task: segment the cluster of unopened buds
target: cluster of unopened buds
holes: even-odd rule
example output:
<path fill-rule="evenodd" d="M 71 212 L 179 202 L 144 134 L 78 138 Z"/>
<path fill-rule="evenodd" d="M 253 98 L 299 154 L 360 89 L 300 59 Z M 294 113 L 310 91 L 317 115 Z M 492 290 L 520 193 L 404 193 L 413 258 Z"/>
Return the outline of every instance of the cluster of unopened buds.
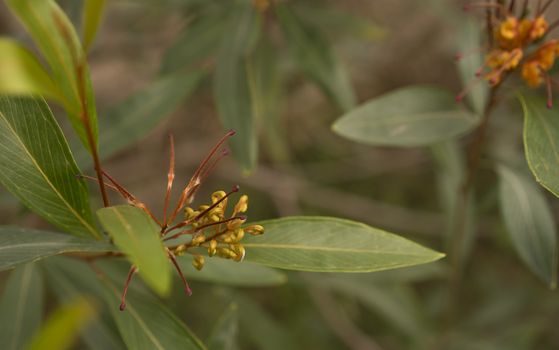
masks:
<path fill-rule="evenodd" d="M 546 40 L 546 36 L 559 25 L 559 21 L 549 24 L 544 17 L 545 12 L 554 0 L 549 0 L 545 2 L 538 0 L 534 9 L 527 0 L 520 5 L 514 0 L 506 1 L 492 0 L 485 2 L 472 3 L 465 6 L 466 10 L 477 8 L 485 8 L 487 21 L 488 43 L 484 64 L 476 72 L 476 77 L 485 79 L 493 87 L 499 85 L 509 73 L 519 69 L 522 78 L 529 87 L 536 88 L 545 84 L 548 97 L 547 107 L 552 108 L 552 84 L 557 84 L 550 76 L 549 72 L 552 68 L 559 53 L 559 41 L 554 39 Z M 457 97 L 458 102 L 466 95 L 473 84 L 469 84 Z M 465 56 L 459 53 L 456 59 L 461 59 Z"/>
<path fill-rule="evenodd" d="M 222 158 L 228 154 L 228 150 L 221 147 L 229 137 L 234 135 L 235 131 L 229 131 L 211 150 L 199 166 L 181 193 L 175 209 L 168 215 L 169 202 L 174 179 L 174 143 L 171 135 L 170 142 L 170 162 L 167 186 L 164 202 L 163 219 L 159 220 L 145 204 L 128 191 L 104 170 L 103 175 L 108 182 L 105 186 L 121 194 L 129 204 L 141 209 L 155 221 L 160 227 L 160 236 L 163 242 L 173 241 L 184 236 L 190 236 L 190 242 L 174 246 L 170 244 L 164 247 L 168 257 L 180 276 L 187 294 L 192 293 L 184 275 L 177 261 L 176 256 L 184 255 L 187 251 L 193 255 L 193 266 L 200 271 L 204 265 L 204 257 L 200 254 L 188 250 L 192 248 L 205 247 L 209 256 L 216 256 L 240 262 L 245 258 L 245 250 L 241 242 L 245 234 L 259 235 L 264 233 L 264 228 L 260 225 L 243 226 L 247 219 L 244 214 L 248 208 L 248 196 L 242 195 L 234 207 L 230 216 L 226 218 L 226 213 L 228 198 L 239 190 L 237 185 L 228 193 L 221 191 L 214 192 L 211 197 L 211 204 L 200 206 L 196 211 L 190 206 L 198 189 L 203 181 Z M 126 308 L 126 294 L 132 278 L 138 271 L 137 267 L 132 265 L 127 277 L 121 299 L 120 311 Z M 174 224 L 176 218 L 183 209 L 186 216 L 179 222 Z M 93 180 L 97 179 L 87 176 L 82 176 Z"/>

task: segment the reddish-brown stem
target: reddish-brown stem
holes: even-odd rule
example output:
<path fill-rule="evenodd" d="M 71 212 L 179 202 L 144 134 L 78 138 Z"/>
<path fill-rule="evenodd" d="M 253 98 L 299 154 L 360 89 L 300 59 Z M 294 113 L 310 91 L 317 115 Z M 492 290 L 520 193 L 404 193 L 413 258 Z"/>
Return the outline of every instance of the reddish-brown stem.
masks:
<path fill-rule="evenodd" d="M 176 269 L 183 283 L 185 289 L 185 293 L 190 296 L 192 295 L 192 291 L 184 275 L 183 274 L 181 269 L 177 262 L 175 257 L 173 253 L 168 249 L 167 248 L 168 254 L 168 256 L 171 261 Z"/>
<path fill-rule="evenodd" d="M 166 229 L 168 225 L 167 218 L 167 211 L 168 207 L 172 188 L 175 175 L 174 171 L 175 165 L 175 158 L 174 143 L 173 134 L 169 135 L 170 149 L 170 161 L 169 166 L 167 187 L 166 192 L 164 205 L 163 212 L 163 222 L 162 233 Z"/>
<path fill-rule="evenodd" d="M 126 307 L 126 297 L 129 286 L 133 276 L 137 271 L 137 267 L 133 265 L 132 265 L 130 269 L 126 280 L 121 298 L 121 303 L 119 307 L 120 311 L 124 311 Z"/>
<path fill-rule="evenodd" d="M 78 174 L 77 177 L 82 178 L 93 181 L 97 183 L 99 182 L 98 178 L 82 174 Z M 120 192 L 116 187 L 111 184 L 105 183 L 105 186 L 110 189 L 120 194 Z"/>

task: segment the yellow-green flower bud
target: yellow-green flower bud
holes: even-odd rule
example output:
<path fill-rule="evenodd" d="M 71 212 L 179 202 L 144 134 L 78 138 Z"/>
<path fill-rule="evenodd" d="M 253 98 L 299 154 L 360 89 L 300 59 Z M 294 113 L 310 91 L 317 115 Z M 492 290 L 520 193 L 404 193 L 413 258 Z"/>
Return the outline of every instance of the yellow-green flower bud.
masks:
<path fill-rule="evenodd" d="M 248 207 L 248 196 L 246 195 L 242 195 L 235 206 L 233 216 L 239 213 L 243 213 L 247 211 Z"/>
<path fill-rule="evenodd" d="M 260 235 L 264 233 L 264 227 L 260 225 L 252 225 L 245 228 L 244 227 L 245 232 L 246 232 L 252 235 Z"/>
<path fill-rule="evenodd" d="M 198 234 L 193 237 L 191 242 L 193 246 L 197 246 L 204 242 L 205 242 L 206 238 L 204 234 Z"/>
<path fill-rule="evenodd" d="M 214 239 L 212 239 L 209 244 L 208 251 L 208 255 L 211 257 L 215 255 L 217 251 L 217 246 L 218 244 L 216 240 Z"/>
<path fill-rule="evenodd" d="M 203 268 L 205 261 L 204 257 L 200 255 L 196 255 L 193 259 L 192 263 L 194 267 L 198 270 L 200 270 Z"/>

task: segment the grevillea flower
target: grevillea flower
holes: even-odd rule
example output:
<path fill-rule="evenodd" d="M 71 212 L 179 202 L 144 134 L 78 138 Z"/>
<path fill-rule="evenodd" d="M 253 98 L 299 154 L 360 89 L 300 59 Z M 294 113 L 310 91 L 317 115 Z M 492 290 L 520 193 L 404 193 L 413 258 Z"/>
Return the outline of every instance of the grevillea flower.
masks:
<path fill-rule="evenodd" d="M 559 41 L 551 39 L 546 40 L 546 36 L 559 25 L 559 21 L 549 24 L 543 15 L 554 0 L 538 1 L 534 9 L 527 0 L 517 8 L 516 0 L 504 1 L 497 0 L 470 4 L 465 6 L 466 10 L 477 8 L 485 8 L 487 19 L 488 45 L 484 65 L 477 70 L 476 75 L 485 80 L 492 86 L 498 86 L 510 73 L 520 69 L 520 75 L 527 85 L 532 88 L 536 88 L 545 85 L 547 89 L 548 99 L 548 107 L 552 107 L 552 93 L 551 84 L 556 82 L 550 77 L 549 72 L 552 68 L 559 53 Z M 457 100 L 461 100 L 470 89 L 467 88 L 457 96 Z"/>

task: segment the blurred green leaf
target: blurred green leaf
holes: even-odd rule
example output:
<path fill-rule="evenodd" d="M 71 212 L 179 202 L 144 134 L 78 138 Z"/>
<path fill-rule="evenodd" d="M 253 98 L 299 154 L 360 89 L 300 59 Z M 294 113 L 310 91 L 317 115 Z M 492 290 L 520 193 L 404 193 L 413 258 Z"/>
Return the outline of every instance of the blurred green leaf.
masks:
<path fill-rule="evenodd" d="M 0 305 L 0 342 L 3 350 L 18 350 L 23 348 L 30 341 L 33 334 L 39 329 L 43 312 L 43 279 L 35 264 L 28 264 L 13 271 L 8 279 Z"/>
<path fill-rule="evenodd" d="M 139 273 L 147 284 L 153 288 L 156 292 L 163 296 L 169 293 L 171 285 L 171 278 L 170 263 L 167 258 L 167 254 L 160 238 L 160 228 L 149 215 L 139 208 L 128 205 L 115 206 L 99 209 L 97 214 L 102 225 L 112 238 L 116 246 L 120 248 L 127 256 L 130 261 L 139 269 Z"/>
<path fill-rule="evenodd" d="M 202 343 L 181 320 L 155 298 L 148 294 L 139 293 L 133 289 L 129 290 L 127 297 L 127 305 L 124 311 L 119 311 L 120 293 L 115 286 L 109 279 L 105 278 L 106 287 L 105 296 L 106 301 L 109 305 L 109 309 L 125 342 L 129 349 L 146 350 L 180 349 L 184 350 L 197 349 L 206 349 Z"/>
<path fill-rule="evenodd" d="M 294 270 L 324 272 L 369 272 L 428 263 L 442 258 L 444 254 L 436 252 L 398 236 L 357 222 L 341 219 L 326 217 L 289 217 L 261 222 L 265 229 L 265 233 L 260 236 L 248 236 L 243 241 L 243 245 L 246 249 L 246 260 L 273 267 Z"/>
<path fill-rule="evenodd" d="M 54 292 L 60 302 L 74 299 L 80 296 L 86 296 L 89 298 L 93 296 L 102 297 L 104 291 L 103 287 L 99 282 L 95 273 L 87 263 L 74 259 L 63 257 L 56 257 L 44 261 L 41 265 L 45 269 L 48 279 L 49 286 Z M 111 331 L 111 325 L 103 318 L 99 317 L 90 321 L 87 326 L 81 333 L 81 338 L 88 348 L 94 350 L 113 350 L 126 349 L 121 340 Z"/>
<path fill-rule="evenodd" d="M 246 262 L 240 263 L 219 258 L 209 258 L 205 260 L 204 268 L 200 271 L 196 270 L 192 265 L 192 260 L 190 255 L 176 258 L 183 272 L 189 279 L 226 285 L 242 287 L 256 287 L 275 286 L 283 284 L 287 281 L 287 276 L 283 273 L 276 270 L 259 265 Z"/>
<path fill-rule="evenodd" d="M 224 4 L 210 11 L 204 12 L 190 23 L 187 26 L 170 48 L 165 52 L 160 70 L 163 75 L 185 70 L 191 68 L 215 53 L 219 47 L 220 42 L 223 36 L 227 35 L 226 30 L 229 24 L 228 12 L 226 12 L 230 7 Z"/>
<path fill-rule="evenodd" d="M 487 83 L 483 80 L 480 81 L 476 74 L 480 67 L 484 66 L 484 60 L 483 53 L 478 49 L 482 46 L 480 25 L 478 20 L 473 18 L 467 19 L 460 18 L 459 37 L 454 41 L 457 43 L 459 52 L 457 55 L 458 61 L 458 68 L 466 97 L 471 106 L 473 111 L 479 115 L 483 114 L 487 100 L 489 88 Z"/>
<path fill-rule="evenodd" d="M 310 23 L 305 22 L 303 18 L 299 18 L 289 6 L 285 3 L 276 3 L 274 6 L 284 34 L 291 49 L 295 55 L 297 64 L 311 77 L 334 102 L 342 111 L 347 111 L 355 106 L 356 100 L 349 78 L 343 66 L 336 59 L 328 43 L 317 28 L 313 27 Z"/>
<path fill-rule="evenodd" d="M 103 131 L 99 136 L 100 158 L 106 159 L 142 138 L 168 117 L 176 110 L 178 105 L 188 96 L 192 93 L 205 74 L 200 71 L 185 73 L 180 73 L 158 79 L 147 88 L 132 95 L 121 103 L 107 111 L 105 116 L 100 119 L 100 127 Z M 79 164 L 85 164 L 89 156 L 82 150 L 75 154 Z"/>
<path fill-rule="evenodd" d="M 0 270 L 4 270 L 12 268 L 18 265 L 39 260 L 51 256 L 59 254 L 75 252 L 106 252 L 114 250 L 113 246 L 107 243 L 71 236 L 64 234 L 38 230 L 4 226 L 0 226 Z"/>
<path fill-rule="evenodd" d="M 237 350 L 238 348 L 237 342 L 238 326 L 238 304 L 231 303 L 218 320 L 207 342 L 209 350 Z"/>
<path fill-rule="evenodd" d="M 106 4 L 106 0 L 84 0 L 83 10 L 82 17 L 82 24 L 83 26 L 82 31 L 84 51 L 88 52 L 90 48 L 93 43 L 97 33 L 101 20 L 102 15 Z"/>
<path fill-rule="evenodd" d="M 408 147 L 422 146 L 457 137 L 474 129 L 478 123 L 477 116 L 463 109 L 449 92 L 439 88 L 424 86 L 413 86 L 400 89 L 370 100 L 345 114 L 332 125 L 333 130 L 340 135 L 354 141 L 372 145 Z"/>
<path fill-rule="evenodd" d="M 48 74 L 33 54 L 19 43 L 10 39 L 0 37 L 0 93 L 5 94 L 20 94 L 41 95 L 59 100 L 60 102 L 61 98 L 58 89 Z"/>
<path fill-rule="evenodd" d="M 38 334 L 34 337 L 32 342 L 28 349 L 29 350 L 59 349 L 61 350 L 69 348 L 75 341 L 82 330 L 96 315 L 95 305 L 92 305 L 91 301 L 82 298 L 78 298 L 70 303 L 59 307 L 47 320 Z"/>
<path fill-rule="evenodd" d="M 249 83 L 247 75 L 247 59 L 257 39 L 260 29 L 259 17 L 250 3 L 243 4 L 238 6 L 226 31 L 227 35 L 223 37 L 221 47 L 218 55 L 214 81 L 214 94 L 219 114 L 220 121 L 225 129 L 233 129 L 237 132 L 236 136 L 229 141 L 232 152 L 244 170 L 249 171 L 253 169 L 257 160 L 258 148 L 256 130 L 254 123 L 254 113 L 250 93 Z"/>
<path fill-rule="evenodd" d="M 555 195 L 559 197 L 559 142 L 559 119 L 555 110 L 546 108 L 546 101 L 542 98 L 535 96 L 525 96 L 519 95 L 519 99 L 522 105 L 524 113 L 524 141 L 525 155 L 529 166 L 537 181 L 544 187 Z"/>
<path fill-rule="evenodd" d="M 504 166 L 499 166 L 498 170 L 500 179 L 500 201 L 501 213 L 511 238 L 518 253 L 531 270 L 545 281 L 552 288 L 556 288 L 557 268 L 557 254 L 555 225 L 550 207 L 537 186 L 525 177 Z"/>
<path fill-rule="evenodd" d="M 66 141 L 56 121 L 44 100 L 25 97 L 0 97 L 0 182 L 26 206 L 51 223 L 68 232 L 78 236 L 89 236 L 101 238 L 94 225 L 89 205 L 88 191 L 84 181 L 76 177 L 80 172 L 71 154 Z"/>
<path fill-rule="evenodd" d="M 7 0 L 8 6 L 23 23 L 47 61 L 53 73 L 53 77 L 64 99 L 64 105 L 73 126 L 84 145 L 90 150 L 87 133 L 83 120 L 84 115 L 87 115 L 95 146 L 97 142 L 97 117 L 94 98 L 86 58 L 78 37 L 72 24 L 54 0 Z"/>

